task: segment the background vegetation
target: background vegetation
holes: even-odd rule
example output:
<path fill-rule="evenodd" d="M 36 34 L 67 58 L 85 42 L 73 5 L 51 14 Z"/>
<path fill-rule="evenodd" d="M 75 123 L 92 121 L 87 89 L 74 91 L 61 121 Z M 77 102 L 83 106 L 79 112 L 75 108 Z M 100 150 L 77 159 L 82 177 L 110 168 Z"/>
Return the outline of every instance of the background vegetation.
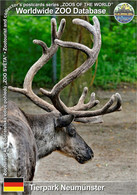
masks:
<path fill-rule="evenodd" d="M 135 19 L 131 22 L 127 24 L 121 24 L 115 21 L 110 19 L 111 18 L 106 16 L 104 17 L 98 17 L 100 21 L 101 26 L 102 44 L 101 50 L 98 59 L 98 63 L 96 75 L 93 84 L 96 87 L 109 88 L 113 88 L 122 82 L 135 83 L 136 81 L 137 66 L 136 57 L 136 41 L 137 37 L 135 29 Z M 25 17 L 17 16 L 9 16 L 8 19 L 8 84 L 15 86 L 22 86 L 23 81 L 25 75 L 29 68 L 41 55 L 41 47 L 32 43 L 33 39 L 39 39 L 45 41 L 49 47 L 50 45 L 50 38 L 51 34 L 50 25 L 50 17 L 38 16 L 40 17 L 23 16 Z M 42 68 L 35 77 L 33 83 L 35 87 L 39 87 L 46 86 L 50 87 L 53 85 L 52 78 L 52 60 L 50 60 L 47 65 Z M 60 80 L 60 49 L 57 54 L 57 79 Z M 91 78 L 87 78 L 92 80 L 95 70 L 95 64 L 92 69 Z M 88 19 L 92 22 L 92 17 Z"/>

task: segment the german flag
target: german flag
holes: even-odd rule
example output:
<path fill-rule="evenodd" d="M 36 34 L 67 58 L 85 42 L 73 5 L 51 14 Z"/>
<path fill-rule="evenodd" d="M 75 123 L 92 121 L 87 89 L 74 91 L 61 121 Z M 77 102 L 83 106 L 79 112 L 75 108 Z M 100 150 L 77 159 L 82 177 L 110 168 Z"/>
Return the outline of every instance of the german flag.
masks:
<path fill-rule="evenodd" d="M 24 185 L 23 178 L 4 178 L 3 191 L 4 192 L 24 192 Z"/>

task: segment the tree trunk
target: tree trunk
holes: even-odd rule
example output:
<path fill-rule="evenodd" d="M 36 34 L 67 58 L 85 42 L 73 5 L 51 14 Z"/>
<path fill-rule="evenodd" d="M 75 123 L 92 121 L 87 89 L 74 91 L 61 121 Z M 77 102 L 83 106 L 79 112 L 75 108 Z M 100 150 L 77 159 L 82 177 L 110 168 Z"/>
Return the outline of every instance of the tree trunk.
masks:
<path fill-rule="evenodd" d="M 65 17 L 63 17 L 60 19 L 65 18 L 66 20 L 66 25 L 65 30 L 62 37 L 62 40 L 67 41 L 69 41 L 81 43 L 89 47 L 90 49 L 92 46 L 92 37 L 90 33 L 84 28 L 80 26 L 73 24 L 72 21 L 75 17 L 69 16 Z M 90 69 L 89 71 L 85 73 L 79 78 L 74 81 L 68 86 L 63 90 L 61 97 L 66 104 L 69 105 L 76 104 L 85 86 L 89 87 L 91 80 L 92 74 L 92 70 Z M 78 50 L 67 48 L 61 48 L 61 79 L 63 78 L 71 72 L 82 64 L 87 58 L 87 56 L 82 52 Z M 86 16 L 77 16 L 77 18 L 88 20 L 88 17 Z"/>

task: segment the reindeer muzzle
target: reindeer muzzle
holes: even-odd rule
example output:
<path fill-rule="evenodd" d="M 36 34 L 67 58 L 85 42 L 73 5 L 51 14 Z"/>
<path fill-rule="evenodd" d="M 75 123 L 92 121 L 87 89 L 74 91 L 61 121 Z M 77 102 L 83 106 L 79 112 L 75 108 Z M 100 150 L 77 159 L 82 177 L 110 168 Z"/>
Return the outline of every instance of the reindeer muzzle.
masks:
<path fill-rule="evenodd" d="M 92 160 L 92 159 L 94 156 L 94 154 L 91 148 L 89 147 L 88 146 L 86 154 L 84 156 L 80 156 L 76 157 L 76 160 L 81 164 L 83 164 L 90 160 Z"/>

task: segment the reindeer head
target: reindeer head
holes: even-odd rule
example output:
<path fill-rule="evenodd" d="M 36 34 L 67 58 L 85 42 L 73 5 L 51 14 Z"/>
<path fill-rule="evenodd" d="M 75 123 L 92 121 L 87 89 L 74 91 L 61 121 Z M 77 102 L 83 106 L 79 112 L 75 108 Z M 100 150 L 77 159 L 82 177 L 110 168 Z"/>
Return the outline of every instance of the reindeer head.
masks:
<path fill-rule="evenodd" d="M 101 45 L 101 41 L 100 26 L 98 19 L 94 15 L 93 19 L 94 25 L 92 25 L 86 21 L 79 19 L 74 19 L 73 22 L 75 24 L 80 25 L 87 29 L 94 37 L 94 44 L 92 49 L 79 43 L 68 42 L 62 41 L 60 39 L 65 27 L 65 19 L 61 20 L 58 31 L 57 30 L 56 20 L 54 19 L 51 20 L 51 28 L 52 36 L 51 40 L 52 42 L 50 47 L 48 48 L 46 44 L 42 41 L 38 40 L 34 40 L 33 42 L 41 46 L 43 50 L 43 54 L 33 66 L 29 70 L 25 78 L 23 88 L 24 89 L 12 87 L 9 87 L 10 90 L 24 94 L 26 96 L 38 106 L 50 113 L 54 113 L 54 115 L 58 115 L 60 117 L 53 117 L 54 126 L 51 130 L 53 130 L 54 137 L 56 140 L 56 149 L 66 154 L 75 158 L 78 162 L 83 163 L 93 157 L 93 153 L 90 148 L 78 134 L 75 129 L 72 123 L 71 124 L 72 120 L 84 123 L 91 122 L 101 122 L 102 120 L 101 115 L 107 114 L 121 109 L 121 98 L 118 93 L 114 94 L 106 104 L 101 108 L 97 110 L 92 111 L 88 110 L 96 106 L 100 102 L 97 100 L 95 100 L 95 94 L 91 92 L 91 97 L 89 102 L 85 104 L 84 102 L 88 91 L 87 87 L 84 88 L 81 96 L 76 106 L 71 107 L 67 107 L 60 99 L 60 92 L 69 84 L 78 77 L 89 69 L 94 63 L 98 56 L 100 49 Z M 40 98 L 32 91 L 32 82 L 33 78 L 38 71 L 43 65 L 47 63 L 50 58 L 54 55 L 58 48 L 58 46 L 77 49 L 83 52 L 87 55 L 87 60 L 79 67 L 69 74 L 55 85 L 51 91 L 46 90 L 41 88 L 40 91 L 52 101 L 52 105 Z M 112 104 L 116 101 L 115 105 Z"/>
<path fill-rule="evenodd" d="M 56 134 L 55 138 L 56 140 L 55 142 L 57 147 L 55 148 L 59 151 L 68 156 L 75 158 L 79 163 L 83 163 L 91 159 L 94 155 L 92 150 L 85 142 L 80 135 L 76 132 L 76 128 L 75 127 L 72 123 L 74 116 L 72 115 L 67 115 L 57 118 L 55 118 L 55 130 Z"/>
<path fill-rule="evenodd" d="M 83 163 L 87 161 L 88 160 L 92 159 L 93 155 L 93 151 L 91 149 L 85 142 L 82 138 L 76 131 L 75 126 L 72 124 L 74 117 L 73 115 L 64 115 L 62 116 L 58 113 L 54 113 L 52 112 L 47 114 L 41 115 L 33 115 L 25 114 L 25 115 L 34 134 L 36 141 L 36 142 L 38 149 L 38 158 L 42 158 L 48 155 L 54 151 L 58 151 L 66 155 L 67 156 L 72 157 L 78 161 L 79 163 Z"/>

